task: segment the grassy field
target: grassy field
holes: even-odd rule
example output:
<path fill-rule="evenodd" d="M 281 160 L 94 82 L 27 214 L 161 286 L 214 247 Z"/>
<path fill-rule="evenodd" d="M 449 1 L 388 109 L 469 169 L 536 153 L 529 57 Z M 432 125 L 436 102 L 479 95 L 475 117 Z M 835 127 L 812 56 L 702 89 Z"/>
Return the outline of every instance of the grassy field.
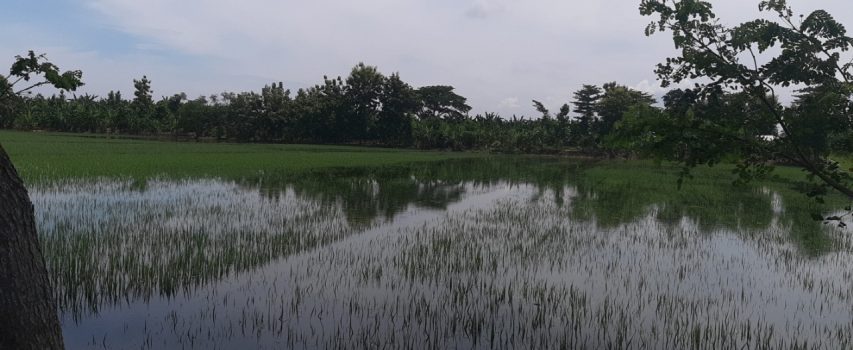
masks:
<path fill-rule="evenodd" d="M 114 139 L 74 134 L 62 134 L 0 131 L 0 143 L 7 151 L 24 179 L 28 181 L 51 179 L 108 176 L 136 177 L 141 178 L 164 174 L 175 177 L 190 176 L 239 177 L 257 175 L 263 173 L 285 173 L 319 168 L 361 166 L 375 166 L 466 157 L 472 154 L 342 146 L 247 144 L 220 144 Z"/>

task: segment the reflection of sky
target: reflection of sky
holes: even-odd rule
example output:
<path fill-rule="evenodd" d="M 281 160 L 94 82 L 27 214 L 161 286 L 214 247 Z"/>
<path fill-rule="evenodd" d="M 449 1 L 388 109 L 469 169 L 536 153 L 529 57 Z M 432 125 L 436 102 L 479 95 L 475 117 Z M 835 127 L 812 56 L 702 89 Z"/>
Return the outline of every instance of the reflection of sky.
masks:
<path fill-rule="evenodd" d="M 115 181 L 89 182 L 37 189 L 32 194 L 41 233 L 47 237 L 69 234 L 92 227 L 123 232 L 139 231 L 143 234 L 159 231 L 176 235 L 185 230 L 200 231 L 214 236 L 233 231 L 248 232 L 259 235 L 274 234 L 287 226 L 286 222 L 328 206 L 296 195 L 289 189 L 284 189 L 284 195 L 270 197 L 252 189 L 217 180 L 171 182 L 155 180 L 138 189 L 130 182 Z M 255 283 L 255 273 L 240 273 L 206 286 L 168 298 L 134 299 L 118 305 L 100 305 L 97 314 L 79 315 L 68 313 L 63 318 L 65 337 L 68 344 L 81 345 L 91 341 L 93 336 L 98 339 L 106 338 L 108 346 L 138 346 L 141 339 L 148 337 L 154 341 L 154 347 L 160 346 L 157 341 L 168 338 L 168 330 L 158 329 L 177 313 L 182 322 L 187 312 L 199 312 L 201 316 L 211 304 L 211 293 L 222 295 L 246 295 L 246 283 Z M 454 203 L 445 203 L 447 210 L 430 208 L 437 203 L 422 208 L 415 203 L 391 218 L 384 218 L 381 224 L 327 246 L 323 250 L 352 249 L 367 249 L 377 237 L 401 230 L 415 228 L 441 219 L 445 213 L 489 208 L 498 200 L 530 195 L 534 191 L 531 186 L 489 185 L 468 184 L 459 189 L 466 196 L 457 198 Z M 333 226 L 346 226 L 345 214 L 339 211 L 331 216 L 324 216 L 319 234 Z M 290 260 L 298 261 L 315 253 L 303 253 L 263 268 L 263 274 L 286 270 Z M 446 187 L 434 184 L 418 187 L 417 192 L 430 198 L 448 198 L 426 192 L 447 191 Z M 240 300 L 222 306 L 224 310 L 219 317 L 232 320 L 237 314 L 227 314 Z M 231 339 L 229 346 L 244 346 L 241 339 Z M 215 324 L 198 323 L 198 327 L 217 329 Z M 148 326 L 149 333 L 136 334 Z M 309 224 L 301 229 L 318 229 Z M 135 247 L 137 252 L 147 247 Z"/>
<path fill-rule="evenodd" d="M 47 235 L 60 229 L 68 233 L 91 227 L 106 227 L 118 225 L 120 231 L 130 231 L 154 225 L 159 229 L 170 232 L 197 230 L 211 235 L 240 231 L 271 234 L 281 229 L 282 222 L 299 218 L 318 210 L 321 204 L 296 198 L 292 191 L 284 190 L 279 198 L 272 199 L 262 196 L 256 191 L 247 191 L 232 183 L 211 180 L 174 182 L 153 180 L 148 182 L 142 190 L 133 189 L 131 183 L 116 181 L 85 183 L 64 187 L 58 191 L 33 191 L 33 200 L 38 210 L 39 226 Z"/>

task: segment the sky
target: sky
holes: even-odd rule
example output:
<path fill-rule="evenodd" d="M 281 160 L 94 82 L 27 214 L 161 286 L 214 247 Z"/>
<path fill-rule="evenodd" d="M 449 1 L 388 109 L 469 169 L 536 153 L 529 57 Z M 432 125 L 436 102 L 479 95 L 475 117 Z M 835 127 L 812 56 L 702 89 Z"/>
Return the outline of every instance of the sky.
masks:
<path fill-rule="evenodd" d="M 660 96 L 663 92 L 653 72 L 656 64 L 675 54 L 670 35 L 644 36 L 644 27 L 653 19 L 639 15 L 637 0 L 233 0 L 3 0 L 0 24 L 0 66 L 10 65 L 14 57 L 30 50 L 45 54 L 63 69 L 81 69 L 86 85 L 80 92 L 104 96 L 109 90 L 119 90 L 129 97 L 133 90 L 132 80 L 147 75 L 157 97 L 185 91 L 191 97 L 230 91 L 257 91 L 267 83 L 280 81 L 293 91 L 322 82 L 323 76 L 346 76 L 358 62 L 376 66 L 385 74 L 399 72 L 403 80 L 415 86 L 451 85 L 474 106 L 472 113 L 496 112 L 504 116 L 536 116 L 530 100 L 537 99 L 555 111 L 583 84 L 601 84 L 614 81 Z M 758 11 L 758 0 L 710 0 L 723 23 L 732 25 L 763 16 Z M 805 13 L 824 8 L 843 23 L 853 23 L 853 3 L 848 0 L 788 0 L 796 12 Z"/>

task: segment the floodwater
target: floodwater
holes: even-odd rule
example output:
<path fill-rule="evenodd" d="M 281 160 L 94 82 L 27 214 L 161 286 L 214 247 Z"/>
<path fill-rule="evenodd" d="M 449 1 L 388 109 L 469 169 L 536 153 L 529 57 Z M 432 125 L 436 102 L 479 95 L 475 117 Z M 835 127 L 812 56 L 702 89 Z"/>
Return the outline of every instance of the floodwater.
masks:
<path fill-rule="evenodd" d="M 70 180 L 34 185 L 31 190 L 44 249 L 59 306 L 66 345 L 71 349 L 428 348 L 536 348 L 717 349 L 850 348 L 853 337 L 853 249 L 849 231 L 811 221 L 806 198 L 780 186 L 733 187 L 725 181 L 700 182 L 679 191 L 672 180 L 651 168 L 593 170 L 597 166 L 546 159 L 500 158 L 428 163 L 376 169 L 318 171 L 297 176 L 261 176 L 238 179 L 104 179 Z"/>

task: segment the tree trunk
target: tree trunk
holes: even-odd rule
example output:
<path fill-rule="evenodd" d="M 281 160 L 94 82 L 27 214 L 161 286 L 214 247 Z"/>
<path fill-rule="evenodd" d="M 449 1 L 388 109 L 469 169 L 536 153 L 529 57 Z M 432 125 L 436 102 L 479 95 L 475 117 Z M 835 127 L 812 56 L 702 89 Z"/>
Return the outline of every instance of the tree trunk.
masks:
<path fill-rule="evenodd" d="M 0 349 L 63 349 L 62 335 L 57 310 L 35 226 L 34 210 L 26 189 L 5 151 L 0 145 Z"/>

